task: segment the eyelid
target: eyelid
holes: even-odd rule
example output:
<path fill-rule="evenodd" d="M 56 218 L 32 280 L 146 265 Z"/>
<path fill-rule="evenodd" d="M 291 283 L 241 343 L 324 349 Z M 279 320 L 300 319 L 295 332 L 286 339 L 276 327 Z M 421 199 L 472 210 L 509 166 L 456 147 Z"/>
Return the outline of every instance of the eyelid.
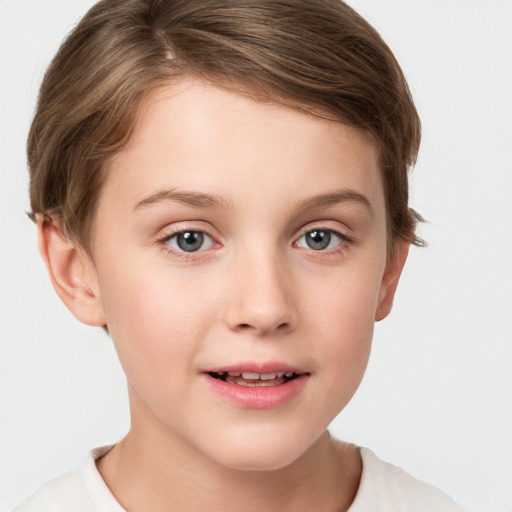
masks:
<path fill-rule="evenodd" d="M 217 242 L 220 238 L 216 230 L 214 230 L 208 222 L 192 219 L 194 220 L 188 220 L 172 222 L 161 228 L 157 237 L 157 241 L 159 242 L 181 233 L 188 232 L 200 232 L 205 234 Z"/>
<path fill-rule="evenodd" d="M 299 235 L 297 239 L 311 232 L 316 230 L 321 231 L 328 231 L 334 233 L 347 240 L 353 241 L 352 233 L 352 229 L 348 226 L 338 221 L 325 219 L 317 222 L 311 222 L 301 227 L 299 231 Z"/>

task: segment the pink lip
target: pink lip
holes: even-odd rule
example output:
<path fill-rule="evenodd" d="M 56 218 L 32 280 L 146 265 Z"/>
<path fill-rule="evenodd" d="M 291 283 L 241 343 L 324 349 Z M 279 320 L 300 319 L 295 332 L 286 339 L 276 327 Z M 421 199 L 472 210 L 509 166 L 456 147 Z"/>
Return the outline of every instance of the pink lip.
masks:
<path fill-rule="evenodd" d="M 299 375 L 307 373 L 305 370 L 290 365 L 285 363 L 277 362 L 244 362 L 226 366 L 222 366 L 211 368 L 204 370 L 205 373 L 212 372 L 227 372 L 231 371 L 250 372 L 261 374 L 283 372 L 293 372 Z"/>
<path fill-rule="evenodd" d="M 219 397 L 237 407 L 245 409 L 272 409 L 282 407 L 289 403 L 301 393 L 311 375 L 303 370 L 281 363 L 243 363 L 234 365 L 220 367 L 205 371 L 202 375 L 210 389 Z M 281 384 L 270 386 L 257 386 L 251 387 L 225 382 L 212 376 L 207 372 L 231 372 L 271 373 L 284 372 L 294 372 L 300 376 Z"/>

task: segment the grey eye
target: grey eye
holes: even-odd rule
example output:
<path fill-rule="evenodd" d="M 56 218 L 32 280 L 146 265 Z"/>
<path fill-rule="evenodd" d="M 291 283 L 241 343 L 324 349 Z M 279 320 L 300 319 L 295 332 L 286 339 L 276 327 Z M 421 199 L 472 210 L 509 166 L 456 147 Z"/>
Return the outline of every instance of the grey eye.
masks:
<path fill-rule="evenodd" d="M 186 252 L 195 252 L 208 249 L 214 244 L 210 236 L 200 231 L 194 231 L 184 231 L 171 236 L 168 242 L 175 250 Z"/>
<path fill-rule="evenodd" d="M 308 248 L 317 251 L 334 248 L 343 241 L 343 236 L 335 231 L 322 229 L 316 229 L 308 232 L 297 241 L 297 247 Z"/>

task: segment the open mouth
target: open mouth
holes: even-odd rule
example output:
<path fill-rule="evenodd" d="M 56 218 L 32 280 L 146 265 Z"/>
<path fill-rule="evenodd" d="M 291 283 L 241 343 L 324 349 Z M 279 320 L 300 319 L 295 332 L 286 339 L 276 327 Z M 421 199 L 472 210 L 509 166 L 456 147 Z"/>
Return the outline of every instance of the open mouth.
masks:
<path fill-rule="evenodd" d="M 295 379 L 303 374 L 292 372 L 256 373 L 250 372 L 228 371 L 219 371 L 217 372 L 207 372 L 210 376 L 221 381 L 232 384 L 251 387 L 264 386 L 275 386 L 283 384 Z"/>

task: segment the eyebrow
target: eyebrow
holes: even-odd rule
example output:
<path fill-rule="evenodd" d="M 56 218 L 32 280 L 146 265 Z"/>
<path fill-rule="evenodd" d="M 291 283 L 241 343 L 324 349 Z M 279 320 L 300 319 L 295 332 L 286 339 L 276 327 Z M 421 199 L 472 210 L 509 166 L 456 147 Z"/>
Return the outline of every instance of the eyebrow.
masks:
<path fill-rule="evenodd" d="M 336 205 L 340 203 L 353 202 L 361 205 L 368 209 L 370 213 L 374 213 L 370 202 L 366 196 L 356 191 L 349 189 L 340 189 L 332 192 L 315 196 L 302 200 L 299 204 L 299 208 L 304 210 L 316 208 L 325 208 Z"/>
<path fill-rule="evenodd" d="M 175 189 L 164 189 L 153 193 L 138 203 L 133 209 L 134 211 L 138 209 L 144 208 L 163 202 L 177 202 L 194 208 L 223 209 L 232 209 L 232 203 L 229 201 L 217 195 L 212 194 L 182 191 L 178 191 Z"/>
<path fill-rule="evenodd" d="M 220 196 L 213 194 L 184 191 L 179 191 L 175 189 L 163 189 L 155 192 L 142 200 L 135 206 L 133 210 L 142 209 L 163 202 L 177 202 L 194 208 L 221 209 L 229 210 L 233 208 L 232 202 Z M 313 196 L 305 199 L 299 202 L 298 207 L 301 210 L 305 210 L 317 208 L 325 208 L 339 204 L 339 203 L 352 202 L 362 205 L 372 213 L 373 211 L 371 204 L 367 197 L 360 193 L 350 189 L 341 189 L 329 193 Z"/>

